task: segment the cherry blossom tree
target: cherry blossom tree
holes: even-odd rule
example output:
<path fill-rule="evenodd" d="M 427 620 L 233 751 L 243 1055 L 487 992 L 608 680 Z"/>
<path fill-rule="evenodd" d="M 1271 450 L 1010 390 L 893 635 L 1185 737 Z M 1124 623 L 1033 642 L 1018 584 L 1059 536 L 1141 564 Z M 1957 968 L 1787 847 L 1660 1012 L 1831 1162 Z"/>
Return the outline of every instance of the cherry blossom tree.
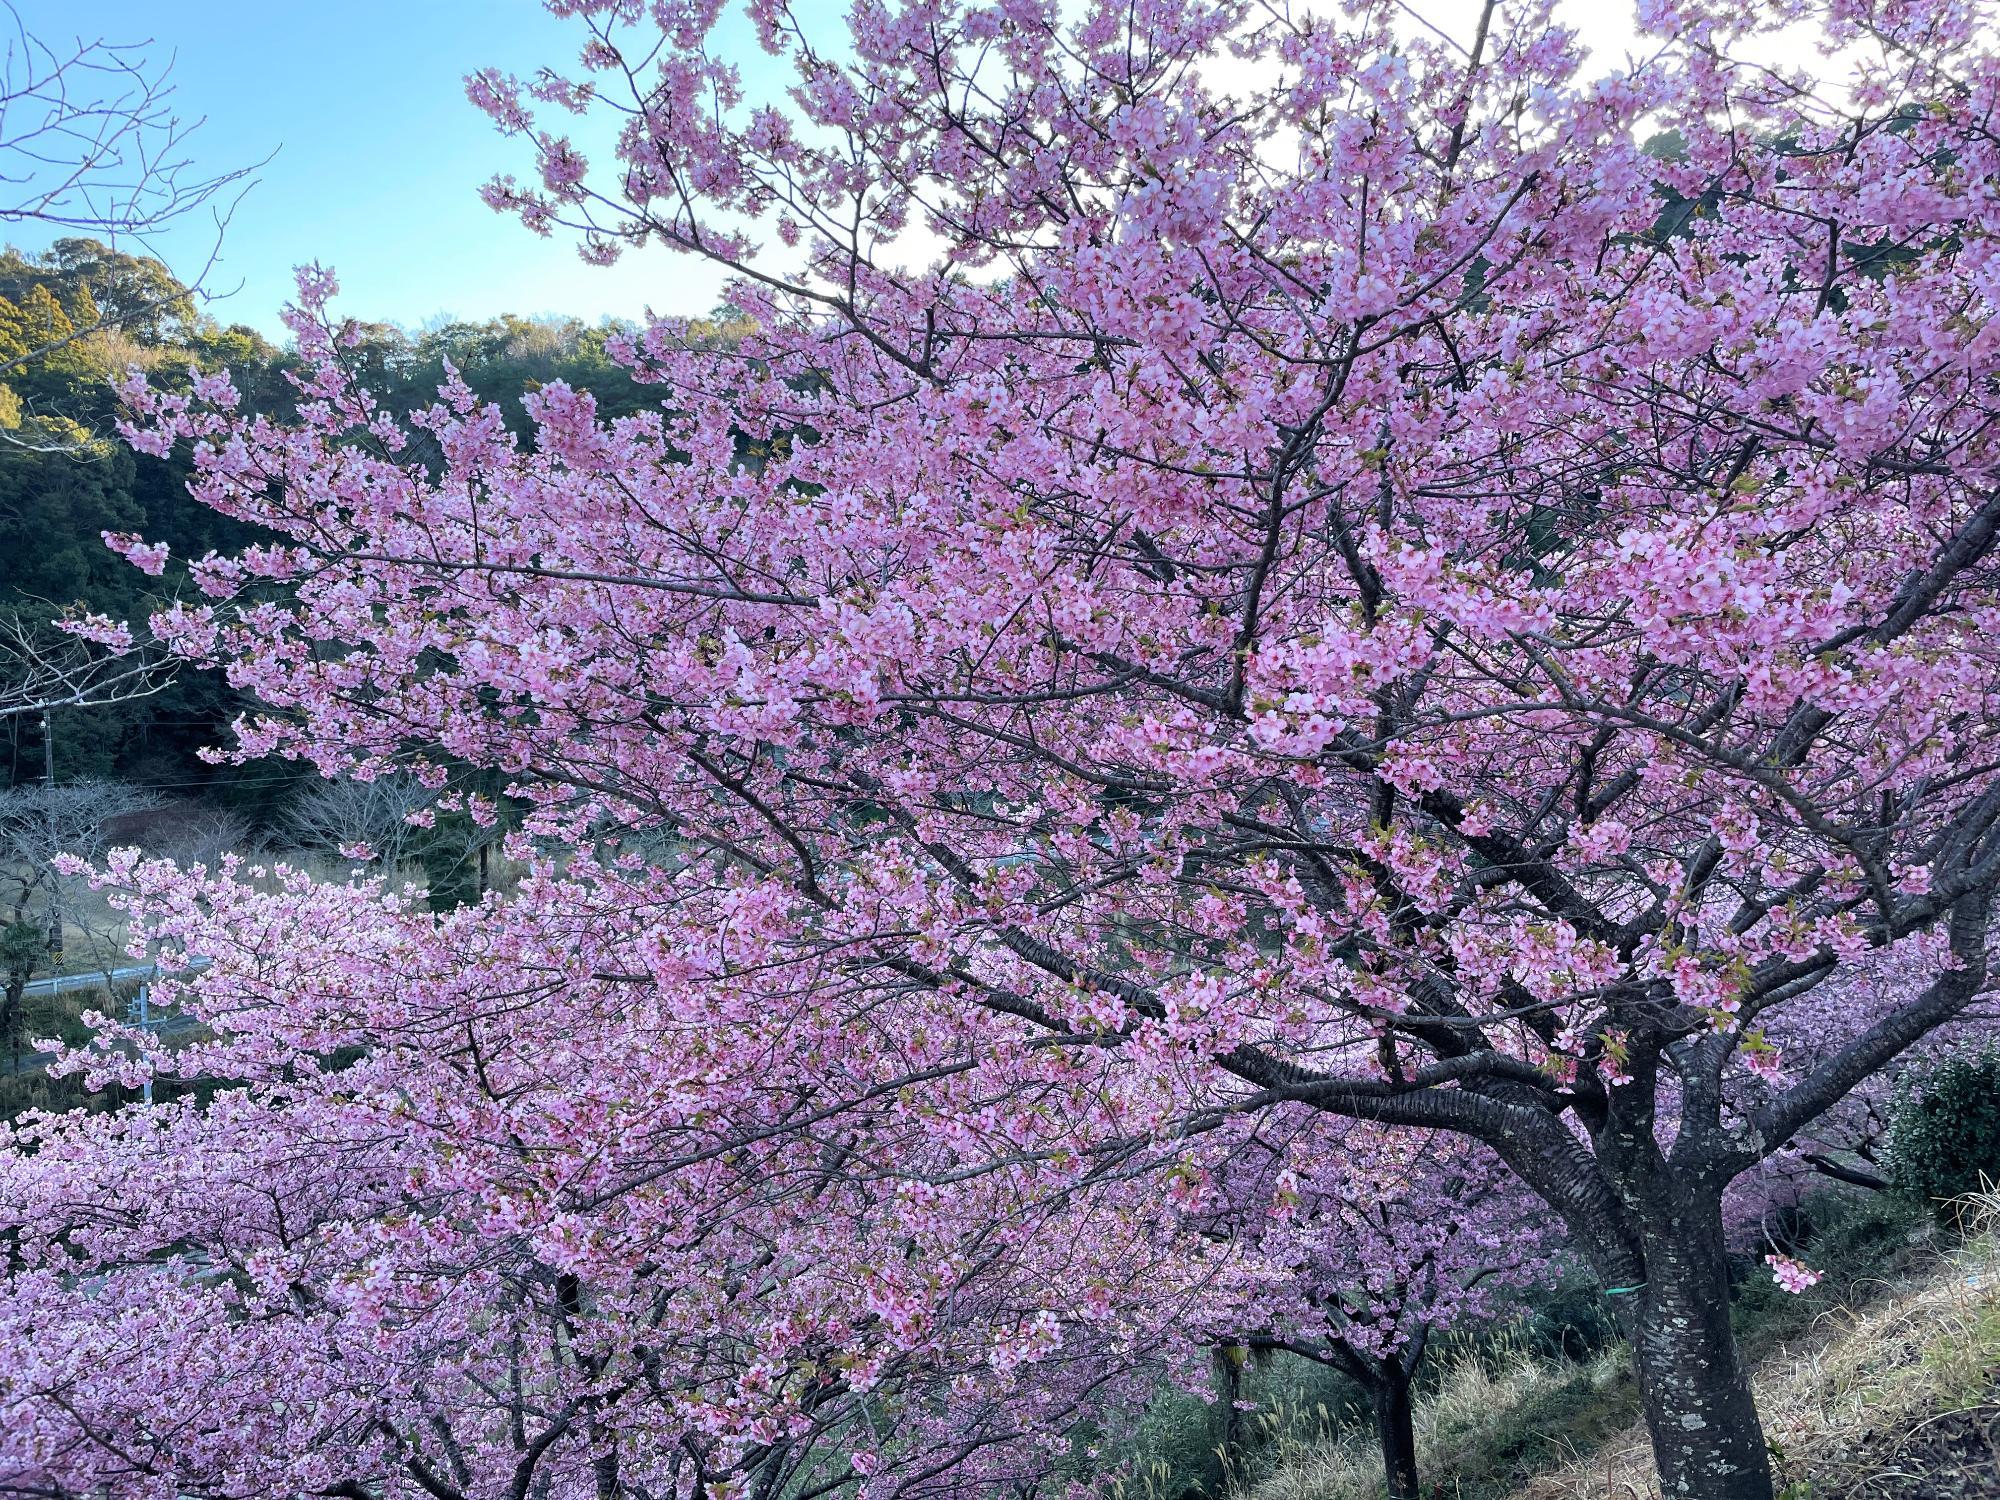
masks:
<path fill-rule="evenodd" d="M 224 1493 L 244 1456 L 174 1446 L 105 1380 L 135 1329 L 225 1381 L 351 1393 L 286 1403 L 253 1447 L 265 1489 L 397 1481 L 467 1495 L 540 1443 L 603 1494 L 724 1485 L 812 1408 L 823 1328 L 851 1361 L 886 1255 L 813 1259 L 835 1210 L 893 1178 L 901 1203 L 946 1193 L 935 1229 L 886 1232 L 939 1266 L 1128 1170 L 1199 1203 L 1203 1134 L 1291 1107 L 1479 1142 L 1541 1198 L 1619 1298 L 1665 1491 L 1768 1500 L 1771 1470 L 1728 1315 L 1723 1193 L 1985 990 L 2000 846 L 1994 705 L 2000 445 L 1994 26 L 1971 0 L 1649 0 L 1643 54 L 1592 75 L 1548 5 L 1491 6 L 1463 46 L 1367 3 L 1336 15 L 1222 0 L 1087 5 L 921 0 L 857 6 L 842 38 L 775 0 L 751 5 L 763 44 L 797 69 L 787 100 L 754 100 L 708 41 L 720 5 L 560 0 L 584 37 L 577 67 L 469 87 L 537 168 L 488 198 L 601 260 L 651 242 L 727 263 L 753 333 L 719 350 L 657 322 L 622 350 L 663 392 L 662 411 L 601 423 L 588 395 L 553 384 L 527 396 L 527 442 L 454 380 L 427 412 L 384 412 L 348 371 L 328 275 L 308 274 L 293 324 L 308 368 L 298 426 L 241 416 L 226 378 L 128 392 L 139 446 L 192 445 L 199 496 L 278 539 L 190 566 L 207 599 L 154 618 L 154 631 L 269 703 L 237 748 L 305 757 L 330 774 L 496 769 L 527 811 L 518 851 L 564 869 L 446 921 L 448 961 L 354 941 L 275 986 L 242 1032 L 261 1073 L 239 1103 L 114 1124 L 36 1122 L 8 1166 L 33 1260 L 8 1283 L 12 1350 L 53 1319 L 84 1362 L 17 1383 L 42 1471 Z M 130 1259 L 172 1183 L 211 1180 L 220 1129 L 276 1176 L 243 1223 L 298 1196 L 386 1256 L 261 1251 L 247 1291 L 204 1283 L 208 1258 L 91 1283 L 90 1256 Z M 429 1110 L 447 1049 L 458 1102 L 432 1175 L 334 1170 L 288 1094 L 308 1077 L 333 1120 Z M 999 1298 L 923 1358 L 1004 1378 L 1093 1302 L 1090 1280 L 1024 1272 L 1045 1307 Z M 712 1364 L 729 1395 L 672 1395 L 664 1432 L 705 1434 L 724 1466 L 621 1477 L 675 1449 L 619 1404 L 639 1399 L 655 1318 L 693 1355 L 724 1329 L 740 1356 Z M 299 888 L 296 911 L 217 900 L 195 1003 L 224 1012 L 329 897 Z M 434 1175 L 501 1220 L 534 1206 L 525 1258 L 452 1260 L 418 1297 Z M 701 1136 L 625 1177 L 560 1133 L 573 1115 Z M 1786 1046 L 1784 1014 L 1879 964 L 1896 990 Z M 1762 30 L 1816 27 L 1826 79 L 1757 61 Z M 115 1246 L 86 1212 L 113 1158 L 139 1194 Z M 476 1017 L 532 1003 L 542 1043 L 490 1057 Z M 484 954 L 526 954 L 562 983 L 473 982 Z M 614 159 L 592 163 L 561 122 L 597 111 L 615 122 Z M 371 1311 L 385 1289 L 410 1303 L 351 1349 L 334 1304 Z M 404 1041 L 339 1022 L 349 1004 L 415 1008 Z M 576 1340 L 576 1257 L 588 1257 L 600 1343 Z M 568 1227 L 607 1192 L 622 1203 L 600 1240 Z M 148 900 L 180 913 L 208 899 L 158 876 Z M 77 1420 L 54 1392 L 111 1403 L 118 1421 Z M 110 1152 L 90 1132 L 152 1132 L 148 1151 Z M 329 1318 L 339 1358 L 286 1330 Z M 514 1143 L 516 1108 L 549 1122 Z"/>
<path fill-rule="evenodd" d="M 1500 1295 L 1521 1290 L 1547 1275 L 1560 1240 L 1544 1208 L 1488 1149 L 1462 1136 L 1387 1128 L 1374 1123 L 1330 1119 L 1295 1106 L 1260 1119 L 1227 1161 L 1217 1165 L 1215 1206 L 1192 1216 L 1197 1232 L 1253 1246 L 1213 1291 L 1206 1316 L 1230 1345 L 1253 1351 L 1284 1351 L 1341 1371 L 1368 1395 L 1391 1500 L 1414 1500 L 1421 1495 L 1413 1421 L 1412 1385 L 1433 1337 L 1464 1321 L 1491 1318 L 1501 1310 Z"/>
<path fill-rule="evenodd" d="M 382 880 L 341 885 L 230 860 L 203 880 L 122 850 L 108 876 L 132 911 L 134 940 L 168 970 L 154 998 L 200 1016 L 208 1037 L 167 1051 L 154 1034 L 101 1017 L 98 1041 L 59 1063 L 102 1079 L 176 1075 L 219 1091 L 111 1116 L 28 1116 L 0 1134 L 0 1226 L 11 1262 L 0 1296 L 0 1490 L 33 1495 L 779 1496 L 860 1486 L 870 1496 L 966 1495 L 1032 1487 L 1066 1459 L 1078 1423 L 1110 1424 L 1174 1371 L 1181 1330 L 1219 1251 L 1189 1258 L 1141 1141 L 1092 1161 L 1061 1148 L 1080 1132 L 1065 1116 L 1080 1070 L 1057 1048 L 1009 1065 L 1047 1118 L 999 1108 L 948 1012 L 879 1001 L 837 1040 L 780 969 L 754 990 L 698 982 L 712 955 L 739 964 L 768 941 L 752 890 L 703 953 L 659 950 L 660 983 L 635 986 L 616 973 L 651 922 L 639 888 L 543 870 L 522 900 L 440 916 Z M 787 1060 L 838 1055 L 845 1069 L 806 1072 Z"/>

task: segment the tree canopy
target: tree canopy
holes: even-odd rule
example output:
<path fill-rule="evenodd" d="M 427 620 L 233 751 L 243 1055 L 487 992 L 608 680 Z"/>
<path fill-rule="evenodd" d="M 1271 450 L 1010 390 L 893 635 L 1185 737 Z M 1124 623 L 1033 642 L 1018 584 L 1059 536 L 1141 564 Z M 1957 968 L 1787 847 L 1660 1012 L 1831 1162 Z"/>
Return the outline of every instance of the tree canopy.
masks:
<path fill-rule="evenodd" d="M 959 0 L 857 6 L 834 38 L 814 8 L 754 3 L 761 44 L 797 69 L 789 94 L 755 101 L 710 40 L 717 9 L 551 0 L 580 35 L 574 69 L 471 79 L 471 96 L 534 160 L 488 201 L 601 260 L 657 243 L 735 268 L 736 335 L 666 319 L 552 352 L 511 326 L 407 346 L 337 313 L 333 275 L 308 268 L 291 314 L 298 400 L 274 409 L 227 372 L 124 380 L 124 437 L 244 539 L 189 558 L 156 526 L 112 538 L 144 575 L 186 580 L 151 631 L 256 700 L 232 753 L 453 789 L 438 808 L 486 823 L 502 790 L 521 810 L 519 891 L 440 913 L 376 883 L 118 857 L 101 873 L 214 1040 L 174 1053 L 115 1023 L 56 1064 L 104 1081 L 200 1074 L 213 1098 L 19 1124 L 1 1161 L 0 1394 L 30 1421 L 0 1436 L 0 1474 L 48 1493 L 681 1496 L 976 1493 L 1054 1474 L 1068 1439 L 1217 1310 L 1205 1297 L 1269 1251 L 1307 1279 L 1232 1321 L 1245 1336 L 1341 1335 L 1284 1218 L 1337 1222 L 1340 1174 L 1286 1171 L 1287 1121 L 1448 1169 L 1398 1194 L 1363 1282 L 1457 1217 L 1445 1188 L 1504 1166 L 1591 1264 L 1624 1325 L 1665 1493 L 1772 1500 L 1772 1468 L 1729 1317 L 1725 1195 L 1989 989 L 2000 875 L 2000 280 L 2000 47 L 1982 4 L 1649 4 L 1643 54 L 1595 75 L 1550 6 L 1488 7 L 1470 51 L 1367 5 L 1329 16 L 1208 0 L 1055 7 Z M 525 385 L 518 405 L 493 402 L 461 368 L 413 394 L 417 366 L 476 346 Z M 1774 73 L 1755 52 L 1771 27 L 1803 19 L 1825 46 L 1826 78 Z M 615 114 L 614 159 L 589 161 L 565 120 Z M 597 394 L 561 374 L 608 358 L 628 373 Z"/>

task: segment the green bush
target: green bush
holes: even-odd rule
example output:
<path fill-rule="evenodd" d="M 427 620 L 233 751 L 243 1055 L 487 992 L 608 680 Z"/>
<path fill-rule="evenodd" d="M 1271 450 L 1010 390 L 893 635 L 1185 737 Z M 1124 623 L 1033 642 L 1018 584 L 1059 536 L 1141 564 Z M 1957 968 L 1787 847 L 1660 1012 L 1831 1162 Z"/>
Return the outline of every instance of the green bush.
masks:
<path fill-rule="evenodd" d="M 1199 1500 L 1249 1488 L 1295 1448 L 1369 1421 L 1367 1396 L 1346 1377 L 1325 1366 L 1284 1353 L 1254 1356 L 1242 1367 L 1240 1396 L 1257 1408 L 1239 1414 L 1238 1449 L 1227 1466 L 1222 1455 L 1228 1410 L 1220 1398 L 1209 1401 L 1176 1388 L 1161 1388 L 1139 1416 L 1131 1431 L 1103 1448 L 1097 1469 L 1119 1471 L 1123 1477 L 1112 1489 L 1119 1500 Z"/>
<path fill-rule="evenodd" d="M 1739 1344 L 1753 1360 L 1778 1343 L 1805 1333 L 1829 1309 L 1859 1304 L 1911 1263 L 1910 1256 L 1924 1257 L 1933 1238 L 1927 1215 L 1909 1196 L 1830 1185 L 1812 1192 L 1782 1216 L 1781 1233 L 1732 1259 L 1732 1318 Z M 1798 1295 L 1778 1287 L 1762 1257 L 1768 1247 L 1799 1256 L 1823 1277 L 1819 1284 Z"/>
<path fill-rule="evenodd" d="M 1938 1210 L 1991 1182 L 2000 1181 L 2000 1046 L 1992 1045 L 1953 1054 L 1926 1070 L 1906 1073 L 1900 1083 L 1892 1109 L 1886 1154 L 1892 1182 L 1903 1192 L 1936 1206 Z"/>
<path fill-rule="evenodd" d="M 1613 1304 L 1592 1272 L 1579 1261 L 1569 1261 L 1550 1285 L 1534 1288 L 1522 1295 L 1519 1323 L 1508 1331 L 1535 1357 L 1550 1361 L 1585 1362 L 1621 1339 Z"/>

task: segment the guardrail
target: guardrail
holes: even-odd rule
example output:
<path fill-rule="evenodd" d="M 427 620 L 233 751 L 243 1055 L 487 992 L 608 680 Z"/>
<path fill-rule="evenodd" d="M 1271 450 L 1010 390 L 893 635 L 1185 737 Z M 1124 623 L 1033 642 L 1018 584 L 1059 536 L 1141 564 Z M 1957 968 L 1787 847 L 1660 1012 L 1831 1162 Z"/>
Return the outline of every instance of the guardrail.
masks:
<path fill-rule="evenodd" d="M 122 967 L 107 971 L 91 971 L 75 974 L 51 976 L 28 982 L 23 991 L 25 996 L 58 995 L 84 989 L 108 989 L 119 983 L 134 980 L 146 981 L 157 977 L 160 971 L 157 963 Z M 194 959 L 181 966 L 183 970 L 198 970 L 208 967 L 207 959 Z"/>
<path fill-rule="evenodd" d="M 113 970 L 47 977 L 24 986 L 24 995 L 57 995 L 83 989 L 109 990 L 120 982 L 139 980 L 139 989 L 127 1004 L 127 1021 L 162 1038 L 200 1029 L 199 1019 L 178 1010 L 162 1016 L 153 1014 L 150 1005 L 150 982 L 159 976 L 159 964 L 121 966 Z M 46 1065 L 42 1062 L 25 1060 L 18 1069 L 0 1058 L 0 1075 L 26 1071 Z M 196 958 L 178 966 L 176 972 L 199 971 L 208 967 L 211 960 Z M 143 1084 L 143 1101 L 149 1105 L 153 1102 L 153 1083 L 149 1076 Z"/>

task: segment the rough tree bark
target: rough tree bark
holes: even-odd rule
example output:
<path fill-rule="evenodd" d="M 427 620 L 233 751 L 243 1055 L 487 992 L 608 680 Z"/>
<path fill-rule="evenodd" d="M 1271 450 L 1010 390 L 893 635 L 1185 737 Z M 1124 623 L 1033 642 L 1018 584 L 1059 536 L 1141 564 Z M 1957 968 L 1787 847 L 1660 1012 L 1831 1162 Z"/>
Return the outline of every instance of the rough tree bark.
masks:
<path fill-rule="evenodd" d="M 1732 1330 L 1718 1195 L 1705 1202 L 1684 1201 L 1665 1221 L 1647 1224 L 1645 1285 L 1637 1292 L 1632 1338 L 1643 1412 L 1664 1494 L 1715 1500 L 1766 1500 L 1774 1492 L 1768 1449 Z"/>
<path fill-rule="evenodd" d="M 1420 1500 L 1421 1493 L 1414 1431 L 1411 1380 L 1400 1359 L 1393 1356 L 1377 1361 L 1378 1369 L 1371 1390 L 1374 1420 L 1382 1456 L 1389 1500 Z"/>

